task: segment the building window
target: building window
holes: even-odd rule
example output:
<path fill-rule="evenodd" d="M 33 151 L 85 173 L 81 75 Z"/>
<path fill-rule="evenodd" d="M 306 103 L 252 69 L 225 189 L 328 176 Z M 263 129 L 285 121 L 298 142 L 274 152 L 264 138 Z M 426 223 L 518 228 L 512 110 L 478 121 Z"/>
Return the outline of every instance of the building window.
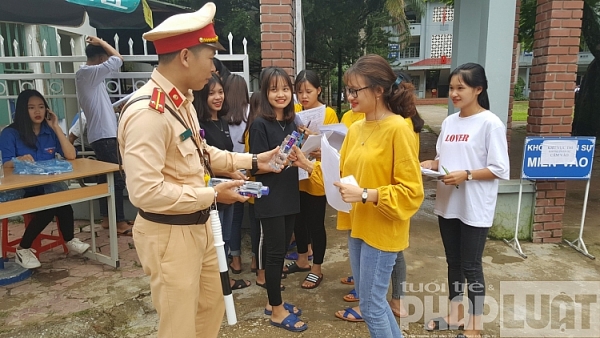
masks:
<path fill-rule="evenodd" d="M 433 34 L 431 42 L 431 53 L 430 58 L 439 58 L 443 56 L 450 57 L 452 56 L 452 34 Z"/>
<path fill-rule="evenodd" d="M 444 7 L 434 7 L 433 14 L 433 22 L 440 22 L 444 23 L 448 21 L 453 21 L 454 17 L 454 9 L 450 7 Z"/>
<path fill-rule="evenodd" d="M 402 59 L 413 58 L 419 58 L 420 56 L 420 44 L 418 43 L 411 43 L 408 47 L 404 48 L 400 54 L 400 58 Z"/>

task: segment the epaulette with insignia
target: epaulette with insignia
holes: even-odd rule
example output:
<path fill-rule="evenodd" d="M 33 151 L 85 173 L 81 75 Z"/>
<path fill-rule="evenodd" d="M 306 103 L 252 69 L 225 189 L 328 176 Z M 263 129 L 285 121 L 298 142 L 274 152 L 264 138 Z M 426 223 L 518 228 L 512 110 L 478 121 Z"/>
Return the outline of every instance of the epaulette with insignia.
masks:
<path fill-rule="evenodd" d="M 164 113 L 165 105 L 165 93 L 159 88 L 154 88 L 150 101 L 149 106 L 152 109 L 157 111 L 161 113 L 161 114 Z"/>
<path fill-rule="evenodd" d="M 169 93 L 169 95 L 172 101 L 176 106 L 178 108 L 180 107 L 184 100 L 183 99 L 178 93 L 177 89 L 174 87 Z"/>

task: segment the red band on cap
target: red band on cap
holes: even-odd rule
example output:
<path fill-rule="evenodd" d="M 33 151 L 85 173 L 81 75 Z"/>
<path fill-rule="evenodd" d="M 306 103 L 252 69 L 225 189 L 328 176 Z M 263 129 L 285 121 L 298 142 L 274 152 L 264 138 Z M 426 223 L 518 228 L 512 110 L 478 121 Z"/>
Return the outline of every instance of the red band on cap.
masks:
<path fill-rule="evenodd" d="M 166 54 L 178 51 L 187 48 L 195 46 L 202 43 L 201 39 L 208 39 L 213 41 L 204 41 L 207 42 L 215 42 L 214 39 L 218 38 L 215 32 L 213 23 L 211 23 L 202 29 L 153 41 L 157 54 Z"/>

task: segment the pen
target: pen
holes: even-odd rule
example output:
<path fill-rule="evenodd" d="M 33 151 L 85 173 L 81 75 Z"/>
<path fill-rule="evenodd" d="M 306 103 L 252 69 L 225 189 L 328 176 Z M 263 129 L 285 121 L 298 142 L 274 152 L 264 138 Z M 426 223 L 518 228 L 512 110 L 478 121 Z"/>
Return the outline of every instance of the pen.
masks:
<path fill-rule="evenodd" d="M 447 176 L 449 173 L 450 173 L 443 165 L 442 168 L 444 171 Z M 457 188 L 455 189 L 459 189 L 459 185 L 454 186 Z"/>

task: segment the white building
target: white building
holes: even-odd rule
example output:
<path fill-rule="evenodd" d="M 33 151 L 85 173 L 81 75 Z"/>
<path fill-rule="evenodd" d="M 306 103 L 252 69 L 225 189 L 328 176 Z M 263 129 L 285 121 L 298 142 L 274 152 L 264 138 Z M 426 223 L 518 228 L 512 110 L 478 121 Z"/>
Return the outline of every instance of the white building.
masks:
<path fill-rule="evenodd" d="M 422 17 L 416 16 L 414 12 L 407 10 L 407 17 L 410 23 L 411 40 L 409 46 L 400 51 L 397 44 L 390 44 L 390 54 L 391 62 L 395 69 L 403 69 L 411 76 L 419 98 L 448 97 L 448 79 L 451 67 L 454 20 L 454 9 L 440 2 L 427 2 L 426 11 Z M 529 74 L 532 66 L 533 54 L 526 51 L 520 53 L 519 62 L 519 76 L 526 82 L 524 94 L 529 95 Z M 580 75 L 585 73 L 587 67 L 594 58 L 587 48 L 583 48 L 579 53 L 578 70 L 578 84 L 580 79 Z"/>

